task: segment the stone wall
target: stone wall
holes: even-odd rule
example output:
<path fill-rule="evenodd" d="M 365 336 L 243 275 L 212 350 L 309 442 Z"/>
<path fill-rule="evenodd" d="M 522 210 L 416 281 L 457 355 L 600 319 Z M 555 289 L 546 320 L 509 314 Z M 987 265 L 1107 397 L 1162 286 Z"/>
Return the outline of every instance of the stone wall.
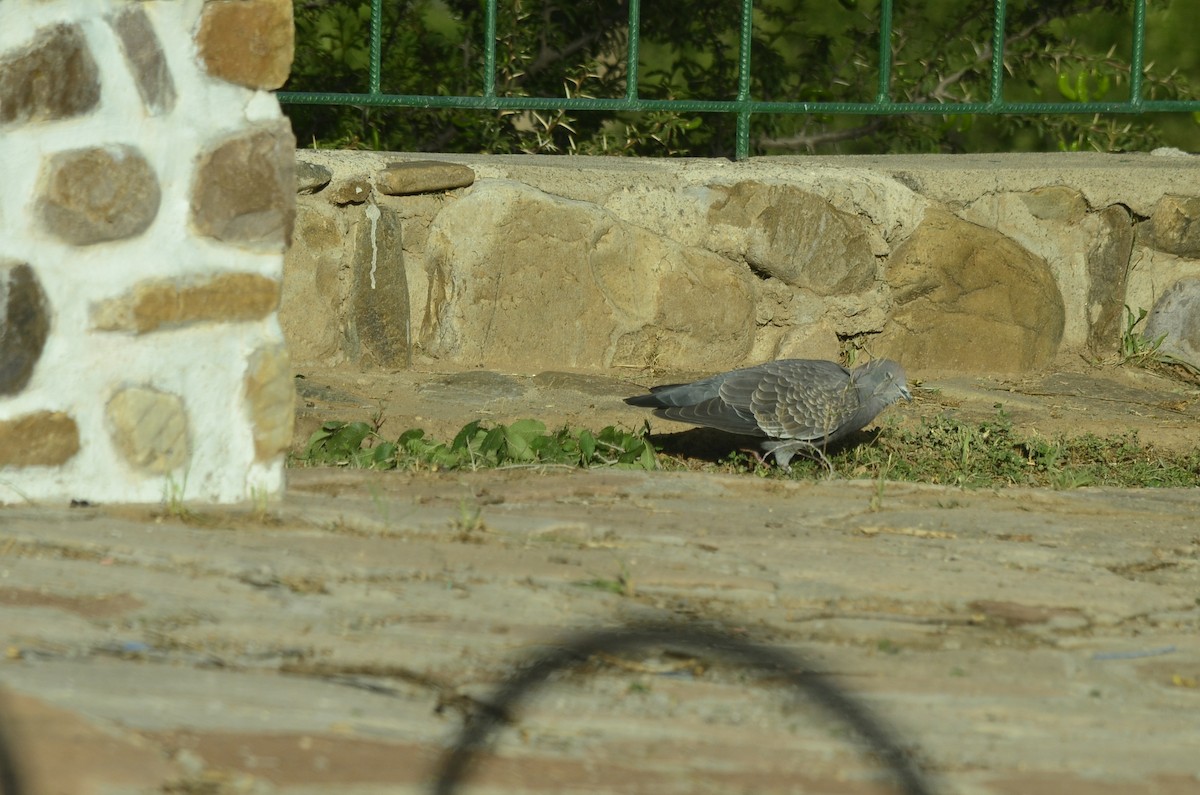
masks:
<path fill-rule="evenodd" d="M 147 0 L 5 0 L 0 3 L 0 147 L 5 183 L 0 202 L 0 502 L 205 500 L 227 502 L 276 494 L 283 486 L 283 452 L 291 440 L 293 392 L 287 354 L 277 316 L 284 249 L 294 220 L 294 140 L 270 90 L 286 79 L 292 52 L 291 3 L 287 0 Z"/>
<path fill-rule="evenodd" d="M 1115 353 L 1125 327 L 1124 305 L 1173 316 L 1168 349 L 1183 350 L 1190 332 L 1192 361 L 1200 363 L 1200 158 L 1180 153 L 768 158 L 745 162 L 513 156 L 427 156 L 300 150 L 296 242 L 286 259 L 282 319 L 296 362 L 404 368 L 411 362 L 524 371 L 656 366 L 678 370 L 710 371 L 784 357 L 835 357 L 849 346 L 902 360 L 910 371 L 1018 372 L 1044 369 L 1066 357 L 1104 358 Z"/>

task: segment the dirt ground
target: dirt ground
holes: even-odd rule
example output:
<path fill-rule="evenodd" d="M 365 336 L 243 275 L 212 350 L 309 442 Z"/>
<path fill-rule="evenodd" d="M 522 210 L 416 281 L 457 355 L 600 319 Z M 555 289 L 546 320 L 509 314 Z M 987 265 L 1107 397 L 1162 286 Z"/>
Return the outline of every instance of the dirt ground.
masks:
<path fill-rule="evenodd" d="M 443 372 L 429 367 L 398 372 L 304 369 L 297 379 L 298 401 L 296 449 L 302 451 L 305 439 L 325 420 L 367 420 L 378 413 L 385 422 L 383 435 L 395 437 L 409 427 L 422 427 L 431 437 L 448 440 L 472 418 L 504 423 L 525 417 L 539 418 L 549 427 L 569 426 L 596 429 L 611 424 L 639 429 L 650 412 L 625 405 L 620 398 L 646 391 L 647 386 L 702 377 L 709 373 L 669 373 L 634 370 L 603 375 L 548 371 L 534 375 L 511 374 L 482 370 Z M 966 377 L 934 372 L 913 383 L 914 403 L 897 405 L 888 411 L 905 423 L 943 413 L 968 421 L 995 419 L 1001 405 L 1019 432 L 1048 436 L 1093 433 L 1107 435 L 1135 429 L 1142 440 L 1170 450 L 1192 450 L 1200 440 L 1200 387 L 1181 378 L 1131 366 L 1087 366 L 1082 362 L 1067 369 L 1030 376 L 988 376 Z M 654 432 L 669 433 L 688 431 L 689 426 L 651 418 Z"/>
<path fill-rule="evenodd" d="M 886 720 L 941 793 L 1200 794 L 1200 489 L 969 490 L 917 484 L 833 481 L 805 483 L 697 473 L 515 470 L 421 474 L 297 468 L 281 504 L 238 508 L 16 507 L 0 511 L 0 679 L 20 762 L 34 793 L 380 793 L 422 791 L 467 714 L 524 658 L 569 631 L 641 621 L 699 622 L 799 654 Z M 702 655 L 659 652 L 594 658 L 582 674 L 560 678 L 505 727 L 465 793 L 772 792 L 860 793 L 893 791 L 844 725 L 746 672 Z M 381 410 L 386 436 L 416 425 L 445 438 L 474 417 L 504 422 L 530 415 L 551 424 L 639 426 L 645 416 L 619 399 L 671 375 L 437 373 L 426 370 L 397 373 L 302 372 L 297 441 L 326 419 L 359 420 Z M 1200 394 L 1190 385 L 1130 368 L 1082 369 L 1023 379 L 927 377 L 912 404 L 891 408 L 906 422 L 947 410 L 963 418 L 992 418 L 1001 402 L 1020 430 L 1046 434 L 1137 430 L 1142 440 L 1177 450 L 1196 445 Z"/>

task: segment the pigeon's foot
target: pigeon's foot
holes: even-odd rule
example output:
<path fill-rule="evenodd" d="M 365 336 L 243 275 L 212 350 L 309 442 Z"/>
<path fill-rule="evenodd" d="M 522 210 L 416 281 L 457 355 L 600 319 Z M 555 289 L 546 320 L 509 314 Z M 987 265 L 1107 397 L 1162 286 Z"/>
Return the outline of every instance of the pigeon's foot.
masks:
<path fill-rule="evenodd" d="M 752 456 L 758 464 L 766 466 L 767 462 L 767 459 L 765 455 L 752 447 L 741 447 L 739 450 Z"/>
<path fill-rule="evenodd" d="M 800 454 L 811 458 L 824 464 L 831 476 L 835 473 L 831 463 L 825 455 L 823 450 L 810 442 L 802 440 L 792 440 L 782 441 L 770 440 L 762 443 L 762 447 L 767 455 L 772 455 L 775 459 L 777 465 L 785 469 L 790 469 L 790 462 L 795 455 Z"/>

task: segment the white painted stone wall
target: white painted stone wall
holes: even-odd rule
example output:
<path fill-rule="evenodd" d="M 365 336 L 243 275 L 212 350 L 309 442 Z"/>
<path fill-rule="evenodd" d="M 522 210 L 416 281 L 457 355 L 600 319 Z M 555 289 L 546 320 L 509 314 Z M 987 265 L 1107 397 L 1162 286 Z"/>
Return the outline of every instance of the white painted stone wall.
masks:
<path fill-rule="evenodd" d="M 250 2 L 238 11 L 258 11 L 259 27 L 228 16 L 229 6 L 193 0 L 130 3 L 111 0 L 3 0 L 0 11 L 0 222 L 0 502 L 155 502 L 165 500 L 232 502 L 278 495 L 284 485 L 284 456 L 292 426 L 292 385 L 277 310 L 283 255 L 293 218 L 291 132 L 269 90 L 282 82 L 277 60 L 291 57 L 290 5 Z M 286 23 L 286 52 L 276 45 L 271 70 L 253 59 L 254 43 L 282 35 Z"/>

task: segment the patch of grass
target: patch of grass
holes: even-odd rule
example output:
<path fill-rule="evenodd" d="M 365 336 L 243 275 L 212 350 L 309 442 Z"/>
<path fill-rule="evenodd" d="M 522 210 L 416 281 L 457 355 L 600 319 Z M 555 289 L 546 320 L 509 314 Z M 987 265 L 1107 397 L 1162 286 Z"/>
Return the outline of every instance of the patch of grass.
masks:
<path fill-rule="evenodd" d="M 655 450 L 645 437 L 645 431 L 629 432 L 609 426 L 596 433 L 586 430 L 562 429 L 548 433 L 545 424 L 535 419 L 523 419 L 508 425 L 487 426 L 477 420 L 464 426 L 448 444 L 428 439 L 422 429 L 408 429 L 392 442 L 379 434 L 379 424 L 364 422 L 326 422 L 310 438 L 303 454 L 292 459 L 295 464 L 313 466 L 344 466 L 379 469 L 478 469 L 511 466 L 563 466 L 653 470 L 657 465 Z"/>
<path fill-rule="evenodd" d="M 1091 433 L 1073 437 L 1027 437 L 1016 433 L 1006 412 L 999 405 L 996 418 L 980 422 L 963 422 L 944 414 L 922 419 L 917 426 L 905 428 L 887 427 L 872 442 L 830 452 L 828 457 L 839 477 L 947 484 L 970 488 L 1022 485 L 1063 489 L 1087 486 L 1143 487 L 1183 487 L 1200 485 L 1200 451 L 1173 453 L 1142 443 L 1135 432 L 1101 437 Z M 827 477 L 827 469 L 818 462 L 796 459 L 789 477 L 803 479 Z M 883 499 L 881 487 L 876 498 Z"/>
<path fill-rule="evenodd" d="M 1121 351 L 1122 363 L 1131 363 L 1137 365 L 1144 365 L 1156 362 L 1161 358 L 1159 349 L 1167 335 L 1164 333 L 1153 339 L 1147 339 L 1137 328 L 1147 316 L 1147 310 L 1140 307 L 1136 315 L 1129 306 L 1125 304 L 1126 327 L 1122 334 L 1121 345 Z"/>
<path fill-rule="evenodd" d="M 871 442 L 828 450 L 826 454 L 836 478 L 876 480 L 871 506 L 875 511 L 883 506 L 886 482 L 905 481 L 952 485 L 967 488 L 993 488 L 1015 485 L 1068 489 L 1084 486 L 1135 487 L 1187 487 L 1200 485 L 1200 449 L 1184 452 L 1163 451 L 1141 441 L 1135 432 L 1107 436 L 1087 435 L 1050 438 L 1018 434 L 999 403 L 995 417 L 970 423 L 946 414 L 923 418 L 917 425 L 901 427 L 891 420 Z M 371 422 L 327 422 L 311 437 L 304 453 L 292 459 L 295 466 L 345 466 L 381 469 L 476 469 L 512 466 L 568 466 L 711 471 L 752 475 L 772 479 L 821 480 L 831 476 L 824 463 L 796 456 L 789 471 L 759 461 L 741 451 L 733 451 L 714 463 L 658 452 L 647 438 L 646 429 L 633 433 L 608 427 L 598 432 L 564 429 L 550 433 L 539 420 L 522 420 L 513 424 L 489 427 L 477 422 L 468 423 L 448 444 L 427 438 L 421 429 L 407 430 L 394 441 L 384 439 Z"/>
<path fill-rule="evenodd" d="M 603 591 L 627 597 L 633 597 L 636 593 L 636 589 L 632 575 L 627 565 L 622 561 L 618 561 L 619 571 L 613 578 L 597 576 L 589 580 L 579 581 L 573 584 L 579 587 Z"/>
<path fill-rule="evenodd" d="M 459 516 L 452 522 L 452 526 L 455 531 L 455 540 L 464 543 L 483 543 L 482 534 L 490 531 L 482 516 L 482 508 L 477 504 L 468 504 L 466 499 L 458 501 Z"/>

